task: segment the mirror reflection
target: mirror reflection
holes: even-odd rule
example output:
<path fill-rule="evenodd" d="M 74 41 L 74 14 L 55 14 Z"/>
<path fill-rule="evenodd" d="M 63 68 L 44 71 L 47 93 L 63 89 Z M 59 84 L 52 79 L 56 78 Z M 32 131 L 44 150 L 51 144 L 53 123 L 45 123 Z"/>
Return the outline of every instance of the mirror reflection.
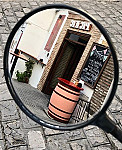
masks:
<path fill-rule="evenodd" d="M 9 54 L 9 69 L 11 76 L 12 81 L 14 88 L 24 105 L 34 114 L 41 119 L 48 122 L 59 125 L 63 123 L 63 125 L 80 123 L 89 119 L 93 117 L 104 105 L 108 98 L 111 91 L 113 79 L 114 69 L 112 56 L 108 45 L 104 37 L 94 24 L 86 18 L 72 11 L 67 10 L 63 9 L 50 9 L 38 13 L 29 18 L 18 30 L 15 35 L 11 43 Z"/>

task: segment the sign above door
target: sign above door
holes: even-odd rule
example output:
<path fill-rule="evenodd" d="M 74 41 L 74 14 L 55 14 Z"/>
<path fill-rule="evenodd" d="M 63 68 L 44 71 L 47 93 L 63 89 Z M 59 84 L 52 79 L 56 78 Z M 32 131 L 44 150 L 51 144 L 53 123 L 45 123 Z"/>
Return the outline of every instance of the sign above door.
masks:
<path fill-rule="evenodd" d="M 73 28 L 80 29 L 81 30 L 90 31 L 92 27 L 92 24 L 89 22 L 76 20 L 71 20 L 70 27 Z"/>

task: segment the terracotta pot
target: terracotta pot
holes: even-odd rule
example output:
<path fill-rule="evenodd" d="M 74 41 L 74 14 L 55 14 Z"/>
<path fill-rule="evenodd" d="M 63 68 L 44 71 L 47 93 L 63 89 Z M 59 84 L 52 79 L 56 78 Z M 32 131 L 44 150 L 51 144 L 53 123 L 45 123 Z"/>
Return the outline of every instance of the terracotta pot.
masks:
<path fill-rule="evenodd" d="M 29 84 L 27 83 L 29 83 L 29 78 L 27 77 L 25 77 L 25 83 Z"/>
<path fill-rule="evenodd" d="M 60 78 L 59 77 L 59 82 L 55 89 L 54 90 L 51 97 L 50 102 L 48 109 L 48 112 L 50 116 L 59 121 L 62 122 L 68 123 L 71 116 L 78 101 L 79 100 L 80 90 L 84 90 L 83 89 L 78 87 L 73 83 L 64 79 Z"/>

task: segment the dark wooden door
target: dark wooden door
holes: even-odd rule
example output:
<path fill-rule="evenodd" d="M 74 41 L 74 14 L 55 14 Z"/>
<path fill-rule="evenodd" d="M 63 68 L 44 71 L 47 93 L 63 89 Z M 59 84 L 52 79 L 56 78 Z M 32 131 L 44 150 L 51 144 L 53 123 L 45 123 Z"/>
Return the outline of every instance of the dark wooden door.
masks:
<path fill-rule="evenodd" d="M 44 87 L 42 91 L 43 92 L 50 95 L 54 89 L 58 82 L 58 77 L 61 77 L 70 81 L 75 70 L 80 59 L 85 48 L 84 46 L 75 44 L 68 41 L 64 41 L 64 43 L 57 56 L 51 69 L 46 82 Z"/>
<path fill-rule="evenodd" d="M 71 51 L 73 52 L 72 55 L 68 64 L 68 67 L 67 65 L 64 73 L 62 77 L 62 78 L 66 79 L 70 81 L 78 64 L 79 61 L 85 48 L 85 47 L 80 45 L 74 44 L 73 43 L 74 50 Z"/>

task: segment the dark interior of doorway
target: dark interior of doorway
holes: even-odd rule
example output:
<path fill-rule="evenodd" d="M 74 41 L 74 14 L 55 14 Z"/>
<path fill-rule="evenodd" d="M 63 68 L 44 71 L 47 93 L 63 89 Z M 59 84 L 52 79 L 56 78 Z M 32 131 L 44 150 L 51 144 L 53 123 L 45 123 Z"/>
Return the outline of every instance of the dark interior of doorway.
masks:
<path fill-rule="evenodd" d="M 42 90 L 42 92 L 46 94 L 51 95 L 54 89 L 58 82 L 58 77 L 60 77 L 70 81 L 72 77 L 80 59 L 90 38 L 90 36 L 91 35 L 82 33 L 71 31 L 68 30 L 66 35 L 64 39 L 57 55 L 51 68 L 47 78 L 44 86 Z"/>

